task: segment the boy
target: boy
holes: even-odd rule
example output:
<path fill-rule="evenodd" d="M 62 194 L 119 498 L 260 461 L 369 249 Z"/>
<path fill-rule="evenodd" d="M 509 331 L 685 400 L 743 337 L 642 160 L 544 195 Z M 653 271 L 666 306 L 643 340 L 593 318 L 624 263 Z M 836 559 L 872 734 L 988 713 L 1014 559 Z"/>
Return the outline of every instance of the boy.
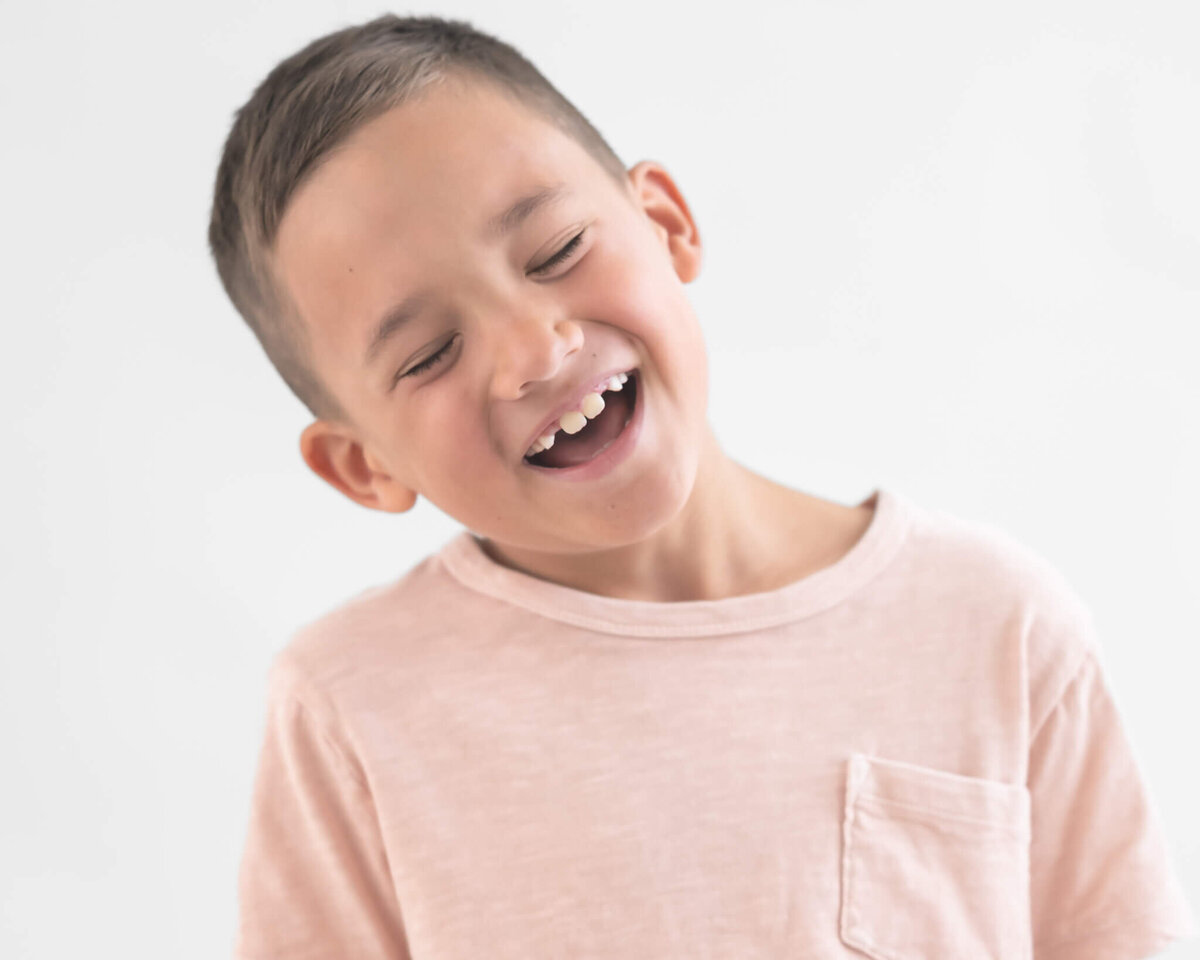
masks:
<path fill-rule="evenodd" d="M 723 456 L 707 423 L 707 365 L 700 327 L 683 289 L 700 271 L 701 238 L 680 190 L 663 166 L 646 160 L 626 170 L 597 132 L 513 49 L 459 21 L 387 17 L 322 38 L 277 66 L 237 116 L 218 173 L 210 240 L 224 285 L 280 373 L 316 418 L 300 437 L 305 463 L 339 492 L 368 508 L 403 513 L 422 495 L 468 528 L 394 582 L 369 589 L 299 631 L 277 657 L 240 881 L 239 957 L 454 958 L 708 958 L 869 956 L 884 960 L 1134 960 L 1197 931 L 1103 674 L 1089 611 L 1050 565 L 997 531 L 922 508 L 885 489 L 850 508 L 779 486 Z"/>

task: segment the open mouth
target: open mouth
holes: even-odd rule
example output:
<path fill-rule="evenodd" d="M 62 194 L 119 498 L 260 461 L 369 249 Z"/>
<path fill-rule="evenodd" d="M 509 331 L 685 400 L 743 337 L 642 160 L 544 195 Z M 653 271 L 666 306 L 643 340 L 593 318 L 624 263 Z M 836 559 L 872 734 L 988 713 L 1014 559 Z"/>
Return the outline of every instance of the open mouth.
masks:
<path fill-rule="evenodd" d="M 620 391 L 609 390 L 603 393 L 604 409 L 573 435 L 561 429 L 556 433 L 553 446 L 533 456 L 525 456 L 524 462 L 531 465 L 553 469 L 560 469 L 579 465 L 593 459 L 622 435 L 632 418 L 636 408 L 638 388 L 638 372 L 636 368 L 628 372 L 628 379 Z"/>

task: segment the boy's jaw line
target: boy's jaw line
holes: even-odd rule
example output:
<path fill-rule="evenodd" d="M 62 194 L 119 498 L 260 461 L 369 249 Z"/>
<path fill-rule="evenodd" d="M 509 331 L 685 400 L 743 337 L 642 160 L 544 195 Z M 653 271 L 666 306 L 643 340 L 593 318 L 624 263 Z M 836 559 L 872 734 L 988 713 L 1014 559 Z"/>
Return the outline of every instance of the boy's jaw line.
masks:
<path fill-rule="evenodd" d="M 534 443 L 549 432 L 558 430 L 560 418 L 567 413 L 581 409 L 583 397 L 592 392 L 599 392 L 611 377 L 624 373 L 632 376 L 640 369 L 635 364 L 612 368 L 608 373 L 596 377 L 587 382 L 588 385 L 577 389 L 571 394 L 569 399 L 560 404 L 554 413 L 545 420 L 539 430 L 529 437 L 521 452 L 520 463 L 525 464 L 525 455 Z"/>

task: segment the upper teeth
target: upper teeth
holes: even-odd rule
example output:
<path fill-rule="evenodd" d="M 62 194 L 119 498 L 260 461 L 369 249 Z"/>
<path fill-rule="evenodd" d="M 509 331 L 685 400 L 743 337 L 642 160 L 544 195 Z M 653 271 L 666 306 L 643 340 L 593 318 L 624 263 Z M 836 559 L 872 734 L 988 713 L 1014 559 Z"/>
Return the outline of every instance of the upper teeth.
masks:
<path fill-rule="evenodd" d="M 590 392 L 583 397 L 580 410 L 567 412 L 559 420 L 559 427 L 569 434 L 575 434 L 583 428 L 588 420 L 595 418 L 605 407 L 602 394 L 608 390 L 619 391 L 628 379 L 628 374 L 621 373 L 611 377 L 594 392 Z M 553 446 L 557 430 L 552 430 L 536 440 L 527 452 L 526 456 L 531 457 Z"/>

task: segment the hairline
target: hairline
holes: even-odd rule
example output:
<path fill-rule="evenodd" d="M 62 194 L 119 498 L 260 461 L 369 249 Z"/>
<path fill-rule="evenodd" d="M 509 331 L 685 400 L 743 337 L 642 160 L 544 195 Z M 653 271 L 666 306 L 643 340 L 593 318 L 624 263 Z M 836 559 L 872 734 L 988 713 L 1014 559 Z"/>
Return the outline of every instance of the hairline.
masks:
<path fill-rule="evenodd" d="M 486 87 L 508 98 L 549 124 L 579 145 L 592 162 L 626 192 L 628 180 L 618 176 L 610 165 L 601 161 L 585 140 L 577 136 L 570 127 L 559 122 L 560 114 L 545 108 L 523 87 L 508 84 L 467 64 L 453 63 L 432 67 L 408 87 L 371 103 L 355 121 L 340 132 L 338 138 L 310 156 L 302 172 L 285 185 L 275 200 L 273 217 L 267 218 L 267 197 L 263 198 L 256 219 L 261 232 L 248 243 L 247 255 L 266 302 L 262 308 L 273 313 L 287 329 L 306 367 L 317 377 L 311 331 L 296 303 L 275 269 L 276 253 L 280 226 L 297 194 L 324 165 L 346 149 L 359 131 L 386 113 L 420 101 L 435 88 L 448 88 L 456 84 L 466 92 L 474 85 Z M 359 429 L 332 390 L 318 377 L 336 408 L 322 419 Z"/>
<path fill-rule="evenodd" d="M 622 159 L 592 122 L 517 49 L 467 22 L 435 16 L 384 16 L 320 36 L 277 63 L 236 113 L 218 163 L 208 228 L 209 245 L 225 292 L 292 393 L 316 419 L 351 421 L 314 368 L 313 337 L 274 263 L 280 222 L 306 180 L 343 148 L 359 129 L 384 112 L 421 98 L 429 87 L 456 81 L 478 90 L 483 84 L 542 119 L 579 144 L 630 204 L 638 205 Z"/>

